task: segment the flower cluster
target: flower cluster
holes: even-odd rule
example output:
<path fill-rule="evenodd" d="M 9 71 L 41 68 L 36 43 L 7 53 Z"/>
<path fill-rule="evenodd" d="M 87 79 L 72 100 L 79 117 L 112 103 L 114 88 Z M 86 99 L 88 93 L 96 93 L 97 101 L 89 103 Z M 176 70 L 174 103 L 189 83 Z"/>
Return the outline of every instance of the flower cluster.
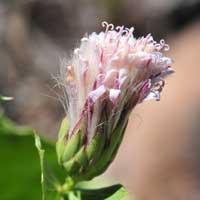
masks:
<path fill-rule="evenodd" d="M 66 139 L 64 146 L 66 146 L 71 139 L 81 131 L 82 145 L 76 150 L 76 154 L 83 145 L 85 149 L 93 143 L 93 139 L 97 137 L 103 137 L 105 140 L 101 146 L 101 151 L 97 154 L 104 154 L 106 148 L 111 145 L 113 138 L 119 137 L 115 135 L 123 135 L 125 127 L 127 123 L 130 112 L 137 104 L 147 99 L 160 99 L 160 93 L 164 86 L 164 78 L 173 72 L 171 67 L 172 61 L 169 57 L 164 56 L 163 52 L 169 50 L 169 46 L 162 40 L 158 43 L 154 41 L 150 33 L 145 37 L 137 39 L 133 37 L 134 28 L 132 27 L 129 29 L 122 26 L 115 27 L 111 24 L 103 21 L 102 26 L 105 27 L 105 31 L 98 34 L 94 33 L 81 39 L 81 44 L 79 48 L 75 49 L 72 58 L 68 62 L 63 64 L 61 70 L 61 78 L 66 102 L 68 127 L 66 131 L 62 135 L 60 140 Z M 113 152 L 109 154 L 113 156 L 117 150 L 120 143 L 120 139 L 112 150 Z M 63 153 L 60 157 L 61 162 L 67 162 L 72 158 L 65 159 Z M 88 160 L 89 164 L 97 162 L 97 157 Z M 108 157 L 107 162 L 101 170 L 101 173 L 112 159 Z M 97 174 L 93 175 L 89 175 L 90 178 Z M 100 155 L 98 159 L 102 159 Z"/>

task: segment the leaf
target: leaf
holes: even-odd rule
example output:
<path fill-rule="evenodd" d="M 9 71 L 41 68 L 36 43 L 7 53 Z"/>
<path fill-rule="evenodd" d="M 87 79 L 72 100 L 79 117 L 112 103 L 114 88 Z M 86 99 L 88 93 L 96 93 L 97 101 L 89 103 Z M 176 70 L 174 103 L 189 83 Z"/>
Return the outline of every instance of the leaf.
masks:
<path fill-rule="evenodd" d="M 82 200 L 80 192 L 75 192 L 71 191 L 73 192 L 69 192 L 68 196 L 68 200 Z"/>
<path fill-rule="evenodd" d="M 37 149 L 35 148 L 34 141 L 33 132 L 30 128 L 18 126 L 6 117 L 0 116 L 0 186 L 0 199 L 5 200 L 18 200 L 22 199 L 35 200 L 41 200 L 41 183 L 40 185 L 41 169 Z M 41 145 L 45 151 L 45 159 L 48 164 L 45 163 L 47 170 L 46 170 L 49 174 L 47 182 L 47 191 L 53 196 L 47 200 L 54 200 L 58 199 L 57 194 L 48 186 L 54 184 L 55 184 L 55 179 L 62 182 L 65 176 L 64 172 L 60 168 L 57 163 L 57 158 L 55 150 L 55 145 L 48 141 L 41 137 Z M 51 171 L 52 171 L 57 175 L 53 176 Z M 37 146 L 40 147 L 38 142 L 37 140 Z M 48 167 L 51 166 L 51 169 Z"/>
<path fill-rule="evenodd" d="M 27 136 L 31 136 L 29 135 L 33 134 L 33 131 L 29 128 L 25 126 L 19 126 L 17 125 L 9 119 L 5 117 L 0 115 L 0 136 L 1 134 L 6 135 L 4 134 L 11 135 Z"/>
<path fill-rule="evenodd" d="M 105 199 L 108 200 L 121 200 L 125 198 L 128 194 L 127 190 L 123 187 L 120 188 L 120 189 L 111 196 Z"/>
<path fill-rule="evenodd" d="M 95 199 L 102 200 L 120 200 L 125 199 L 123 198 L 127 196 L 127 192 L 126 190 L 122 185 L 119 184 L 115 185 L 103 188 L 97 189 L 80 189 L 82 200 L 97 200 Z"/>
<path fill-rule="evenodd" d="M 41 177 L 42 193 L 42 200 L 45 200 L 45 190 L 44 175 L 44 154 L 45 152 L 42 148 L 40 138 L 36 133 L 35 135 L 35 145 L 38 150 L 40 161 L 41 173 Z"/>
<path fill-rule="evenodd" d="M 41 194 L 41 190 L 39 182 L 40 173 L 40 169 L 38 163 L 37 153 L 34 148 L 33 143 L 33 136 L 26 136 L 10 135 L 1 128 L 0 135 L 0 178 L 0 199 L 5 200 L 13 200 L 26 199 L 33 200 L 37 199 L 40 200 Z"/>
<path fill-rule="evenodd" d="M 60 185 L 59 181 L 56 176 L 53 172 L 53 170 L 50 171 L 48 168 L 47 163 L 45 163 L 45 159 L 44 154 L 45 156 L 45 150 L 43 149 L 40 137 L 35 133 L 35 145 L 38 151 L 40 160 L 41 173 L 41 177 L 42 195 L 42 200 L 55 200 L 60 199 L 60 196 L 57 189 Z M 49 167 L 50 169 L 50 166 Z"/>
<path fill-rule="evenodd" d="M 9 97 L 3 96 L 0 95 L 0 101 L 8 101 L 13 100 L 13 97 Z"/>

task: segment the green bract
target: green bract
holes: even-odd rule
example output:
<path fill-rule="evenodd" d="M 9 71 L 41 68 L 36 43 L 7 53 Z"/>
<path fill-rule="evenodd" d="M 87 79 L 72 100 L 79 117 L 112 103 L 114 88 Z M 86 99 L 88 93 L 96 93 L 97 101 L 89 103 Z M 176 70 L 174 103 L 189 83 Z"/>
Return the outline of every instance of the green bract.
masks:
<path fill-rule="evenodd" d="M 85 133 L 81 130 L 79 130 L 70 137 L 68 137 L 69 123 L 67 119 L 65 118 L 62 123 L 59 134 L 59 138 L 56 145 L 57 152 L 59 164 L 63 166 L 67 173 L 67 175 L 73 177 L 74 180 L 80 181 L 89 180 L 101 174 L 106 170 L 109 165 L 113 160 L 117 152 L 119 146 L 122 140 L 123 136 L 127 123 L 127 119 L 121 120 L 120 121 L 114 131 L 110 135 L 108 138 L 104 131 L 102 132 L 97 132 L 88 144 L 85 143 Z"/>

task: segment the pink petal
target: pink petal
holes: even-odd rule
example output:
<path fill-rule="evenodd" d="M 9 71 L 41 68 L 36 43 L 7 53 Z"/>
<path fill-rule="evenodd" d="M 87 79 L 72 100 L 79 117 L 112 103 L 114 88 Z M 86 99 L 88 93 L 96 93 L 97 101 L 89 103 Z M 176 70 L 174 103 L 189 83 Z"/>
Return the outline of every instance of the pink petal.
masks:
<path fill-rule="evenodd" d="M 101 85 L 101 86 L 94 90 L 89 93 L 89 97 L 91 98 L 93 102 L 95 102 L 106 93 L 107 90 L 106 89 L 104 85 Z"/>
<path fill-rule="evenodd" d="M 109 97 L 111 101 L 115 104 L 117 100 L 118 99 L 121 92 L 121 90 L 117 89 L 110 89 L 109 92 Z"/>

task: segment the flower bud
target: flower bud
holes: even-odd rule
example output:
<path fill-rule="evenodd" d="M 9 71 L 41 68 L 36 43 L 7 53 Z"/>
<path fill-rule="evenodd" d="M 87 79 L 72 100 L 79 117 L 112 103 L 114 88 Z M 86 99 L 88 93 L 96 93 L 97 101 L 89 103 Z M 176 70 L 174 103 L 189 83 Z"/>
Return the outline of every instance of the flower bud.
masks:
<path fill-rule="evenodd" d="M 65 169 L 70 177 L 79 180 L 88 180 L 104 172 L 113 160 L 121 143 L 128 121 L 129 116 L 132 110 L 137 104 L 142 102 L 147 99 L 154 99 L 159 100 L 161 91 L 164 86 L 164 78 L 173 72 L 170 66 L 172 62 L 170 58 L 164 56 L 163 51 L 169 50 L 169 46 L 162 40 L 158 43 L 154 41 L 152 36 L 149 34 L 145 37 L 137 39 L 133 38 L 133 28 L 128 29 L 121 26 L 115 27 L 111 24 L 104 22 L 101 24 L 106 27 L 105 31 L 98 34 L 94 33 L 81 39 L 81 47 L 75 50 L 71 60 L 62 63 L 59 84 L 63 90 L 64 107 L 66 111 L 66 117 L 62 123 L 57 144 L 57 153 L 59 162 Z"/>

